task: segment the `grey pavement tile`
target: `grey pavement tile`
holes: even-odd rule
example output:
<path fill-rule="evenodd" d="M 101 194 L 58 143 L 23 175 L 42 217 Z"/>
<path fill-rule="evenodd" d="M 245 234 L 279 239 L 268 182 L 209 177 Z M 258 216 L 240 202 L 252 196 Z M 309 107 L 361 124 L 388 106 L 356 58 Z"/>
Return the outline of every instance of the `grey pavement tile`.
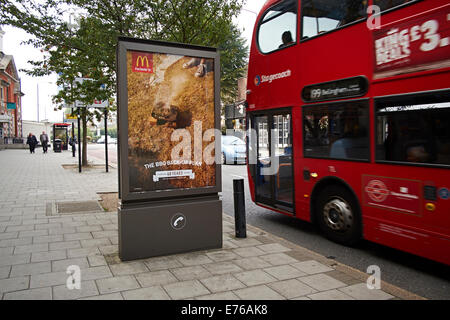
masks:
<path fill-rule="evenodd" d="M 62 228 L 62 224 L 60 223 L 48 223 L 46 224 L 40 225 L 36 225 L 35 228 L 35 230 L 43 231 L 45 230 L 48 234 L 48 229 L 58 229 Z"/>
<path fill-rule="evenodd" d="M 3 293 L 11 292 L 16 291 L 27 289 L 29 288 L 29 281 L 30 281 L 28 276 L 24 276 L 26 277 L 17 277 L 0 280 L 0 295 Z"/>
<path fill-rule="evenodd" d="M 263 260 L 275 266 L 280 265 L 287 264 L 291 264 L 296 262 L 298 261 L 284 253 L 276 253 L 272 254 L 268 254 L 259 257 Z"/>
<path fill-rule="evenodd" d="M 260 256 L 265 254 L 265 252 L 255 247 L 242 247 L 244 248 L 240 248 L 232 249 L 233 253 L 245 258 L 250 257 Z"/>
<path fill-rule="evenodd" d="M 33 243 L 37 244 L 40 243 L 49 243 L 63 241 L 63 235 L 51 235 L 53 236 L 46 235 L 42 235 L 40 236 L 33 236 Z"/>
<path fill-rule="evenodd" d="M 237 272 L 234 276 L 242 282 L 247 286 L 255 286 L 265 284 L 276 281 L 278 280 L 267 273 L 261 270 L 249 270 L 251 271 L 246 271 L 238 273 Z"/>
<path fill-rule="evenodd" d="M 12 267 L 10 266 L 2 266 L 4 267 L 0 267 L 0 279 L 4 279 L 9 277 L 10 273 Z"/>
<path fill-rule="evenodd" d="M 75 240 L 76 241 L 70 241 L 54 242 L 49 244 L 50 251 L 51 250 L 58 250 L 73 249 L 80 248 L 81 246 L 79 241 Z"/>
<path fill-rule="evenodd" d="M 106 238 L 102 238 L 102 239 L 81 240 L 80 240 L 82 248 L 97 247 L 106 246 L 111 245 L 111 244 L 110 240 Z"/>
<path fill-rule="evenodd" d="M 0 247 L 11 247 L 23 245 L 27 245 L 32 244 L 32 237 L 27 237 L 29 238 L 22 238 L 10 239 L 0 240 Z"/>
<path fill-rule="evenodd" d="M 43 243 L 39 244 L 35 244 L 20 246 L 16 246 L 14 250 L 14 254 L 21 254 L 39 252 L 44 252 L 49 251 L 49 247 L 48 243 Z"/>
<path fill-rule="evenodd" d="M 94 280 L 108 278 L 114 277 L 110 270 L 108 266 L 98 266 L 96 267 L 91 267 L 84 269 L 81 270 L 81 276 L 82 280 L 86 281 L 87 280 Z"/>
<path fill-rule="evenodd" d="M 346 286 L 346 284 L 329 276 L 325 274 L 316 274 L 314 275 L 298 278 L 298 280 L 319 291 L 323 291 L 335 289 Z"/>
<path fill-rule="evenodd" d="M 189 280 L 191 281 L 178 282 L 162 286 L 172 299 L 178 300 L 194 298 L 198 296 L 202 296 L 210 294 L 209 290 L 204 287 L 198 280 Z"/>
<path fill-rule="evenodd" d="M 22 264 L 28 263 L 30 260 L 30 255 L 28 252 L 27 254 L 13 255 L 3 255 L 0 259 L 0 267 L 3 266 L 8 266 Z"/>
<path fill-rule="evenodd" d="M 89 264 L 91 267 L 102 266 L 106 266 L 107 264 L 107 263 L 103 255 L 99 255 L 95 256 L 89 256 L 87 257 Z"/>
<path fill-rule="evenodd" d="M 91 256 L 100 255 L 100 252 L 98 248 L 96 247 L 90 247 L 90 248 L 70 249 L 67 250 L 67 257 L 69 258 L 73 258 Z"/>
<path fill-rule="evenodd" d="M 112 245 L 100 246 L 99 249 L 103 255 L 107 255 L 118 254 L 118 249 L 119 249 L 117 244 L 110 244 Z"/>
<path fill-rule="evenodd" d="M 366 283 L 362 283 L 354 285 L 338 289 L 340 291 L 358 300 L 388 300 L 394 298 L 393 296 L 381 290 L 374 289 L 372 290 L 368 288 Z"/>
<path fill-rule="evenodd" d="M 2 232 L 4 233 L 0 233 L 0 240 L 10 239 L 14 239 L 18 238 L 19 232 Z"/>
<path fill-rule="evenodd" d="M 138 261 L 134 262 L 129 262 L 111 265 L 110 268 L 114 276 L 127 275 L 149 272 L 149 270 L 144 263 L 145 262 Z"/>
<path fill-rule="evenodd" d="M 276 266 L 263 269 L 263 270 L 279 280 L 284 280 L 296 278 L 304 276 L 308 275 L 307 274 L 302 272 L 295 268 L 289 265 L 282 265 L 280 266 Z"/>
<path fill-rule="evenodd" d="M 51 262 L 52 268 L 52 272 L 66 271 L 69 266 L 75 265 L 79 267 L 81 268 L 79 269 L 85 269 L 89 267 L 89 265 L 86 258 L 82 257 L 83 258 L 78 258 L 66 259 L 54 261 Z"/>
<path fill-rule="evenodd" d="M 234 273 L 243 271 L 243 269 L 237 265 L 232 261 L 225 261 L 227 262 L 222 262 L 214 263 L 203 265 L 203 267 L 207 269 L 211 274 L 216 275 L 224 274 L 229 273 Z"/>
<path fill-rule="evenodd" d="M 95 296 L 99 294 L 97 287 L 94 281 L 82 281 L 80 285 L 80 289 L 71 289 L 73 290 L 68 289 L 66 285 L 62 285 L 53 287 L 53 300 L 73 300 L 82 298 L 87 297 Z"/>
<path fill-rule="evenodd" d="M 288 300 L 304 300 L 308 301 L 313 300 L 306 296 L 300 296 L 302 297 L 298 297 L 291 299 Z"/>
<path fill-rule="evenodd" d="M 65 228 L 76 227 L 85 226 L 87 225 L 86 222 L 82 221 L 74 221 L 70 222 L 62 223 L 62 227 Z"/>
<path fill-rule="evenodd" d="M 90 232 L 78 232 L 80 233 L 64 234 L 64 239 L 65 241 L 82 240 L 89 240 L 94 238 Z"/>
<path fill-rule="evenodd" d="M 329 267 L 314 260 L 310 260 L 308 261 L 298 262 L 291 265 L 294 267 L 299 270 L 308 274 L 314 274 L 327 272 L 332 271 L 335 269 Z"/>
<path fill-rule="evenodd" d="M 270 263 L 265 261 L 258 257 L 251 257 L 247 258 L 239 259 L 233 261 L 234 263 L 240 267 L 245 270 L 249 270 L 266 268 L 272 266 Z"/>
<path fill-rule="evenodd" d="M 187 253 L 189 254 L 185 254 L 177 256 L 178 261 L 179 261 L 185 266 L 189 266 L 200 265 L 215 262 L 209 258 L 206 254 L 194 253 Z"/>
<path fill-rule="evenodd" d="M 11 232 L 26 231 L 30 231 L 34 230 L 34 225 L 20 225 L 18 226 L 9 226 L 6 228 L 6 232 Z"/>
<path fill-rule="evenodd" d="M 18 291 L 7 293 L 4 295 L 3 299 L 6 300 L 51 300 L 52 298 L 52 289 L 51 287 L 47 287 L 45 288 L 41 288 L 25 290 Z"/>
<path fill-rule="evenodd" d="M 198 279 L 210 277 L 212 276 L 212 274 L 202 266 L 189 266 L 191 267 L 186 267 L 171 269 L 170 270 L 175 277 L 182 281 L 184 281 Z"/>
<path fill-rule="evenodd" d="M 35 288 L 48 287 L 52 286 L 65 284 L 69 276 L 65 271 L 63 272 L 57 272 L 41 274 L 31 275 L 30 286 L 30 288 Z"/>
<path fill-rule="evenodd" d="M 48 219 L 46 218 L 42 218 L 44 219 L 24 219 L 22 222 L 23 225 L 33 225 L 44 224 L 48 224 Z"/>
<path fill-rule="evenodd" d="M 65 228 L 50 228 L 48 229 L 49 235 L 61 235 L 73 233 L 76 233 L 76 231 L 75 227 L 67 227 Z"/>
<path fill-rule="evenodd" d="M 231 237 L 233 238 L 229 241 L 238 247 L 252 247 L 256 246 L 264 244 L 263 243 L 253 238 L 248 238 L 250 237 L 244 238 L 239 238 Z"/>
<path fill-rule="evenodd" d="M 291 280 L 286 280 L 272 283 L 268 285 L 268 286 L 282 295 L 288 299 L 292 299 L 298 297 L 318 292 L 316 290 L 299 281 L 295 279 L 289 279 Z"/>
<path fill-rule="evenodd" d="M 233 260 L 239 257 L 234 253 L 229 250 L 221 250 L 219 251 L 207 252 L 206 255 L 211 259 L 217 262 Z"/>
<path fill-rule="evenodd" d="M 239 297 L 232 292 L 219 292 L 221 293 L 216 293 L 208 295 L 197 297 L 196 296 L 195 300 L 239 300 Z"/>
<path fill-rule="evenodd" d="M 199 280 L 207 289 L 213 293 L 216 293 L 226 291 L 230 291 L 243 288 L 246 286 L 230 274 L 226 274 L 224 275 L 216 276 L 209 278 Z"/>
<path fill-rule="evenodd" d="M 48 235 L 48 231 L 46 230 L 32 230 L 30 231 L 20 231 L 19 234 L 19 238 L 35 237 L 44 236 Z"/>
<path fill-rule="evenodd" d="M 31 256 L 31 262 L 41 262 L 46 261 L 59 260 L 66 259 L 67 255 L 65 250 L 55 250 L 57 251 L 40 252 L 32 253 Z"/>
<path fill-rule="evenodd" d="M 113 223 L 111 224 L 102 225 L 103 230 L 108 231 L 115 230 L 117 234 L 118 229 L 118 225 L 117 223 Z"/>
<path fill-rule="evenodd" d="M 292 250 L 280 244 L 276 243 L 271 243 L 269 244 L 264 244 L 256 247 L 267 253 L 280 253 L 290 251 Z"/>
<path fill-rule="evenodd" d="M 82 298 L 78 300 L 81 300 L 119 300 L 123 300 L 121 293 L 117 292 L 118 293 L 107 294 L 94 296 L 86 298 Z"/>
<path fill-rule="evenodd" d="M 241 289 L 232 292 L 235 294 L 241 299 L 246 300 L 285 300 L 285 297 L 284 297 L 275 291 L 265 285 L 260 285 L 262 286 L 258 286 Z"/>
<path fill-rule="evenodd" d="M 3 256 L 8 255 L 6 256 L 12 255 L 14 251 L 14 247 L 3 247 L 1 248 L 0 249 L 0 259 Z"/>
<path fill-rule="evenodd" d="M 111 293 L 140 288 L 138 283 L 133 276 L 121 276 L 117 277 L 109 278 L 104 279 L 96 280 L 97 285 L 99 290 L 101 294 L 107 294 Z"/>
<path fill-rule="evenodd" d="M 102 226 L 98 225 L 94 225 L 96 226 L 84 226 L 76 227 L 76 229 L 78 233 L 93 232 L 98 231 L 102 231 Z"/>
<path fill-rule="evenodd" d="M 312 300 L 355 300 L 352 297 L 337 290 L 328 290 L 330 291 L 325 291 L 314 294 L 307 296 Z"/>
<path fill-rule="evenodd" d="M 10 276 L 13 277 L 23 276 L 34 275 L 44 273 L 50 273 L 51 271 L 51 263 L 47 261 L 48 262 L 27 263 L 29 264 L 16 265 L 12 266 Z"/>
<path fill-rule="evenodd" d="M 178 281 L 178 280 L 172 273 L 167 270 L 160 270 L 162 271 L 158 271 L 142 273 L 138 274 L 135 276 L 137 280 L 142 287 L 148 287 L 168 284 L 173 283 Z"/>
<path fill-rule="evenodd" d="M 102 231 L 92 232 L 93 237 L 96 239 L 103 238 L 114 237 L 118 235 L 118 231 L 117 231 L 111 230 L 113 231 Z"/>
<path fill-rule="evenodd" d="M 122 294 L 125 300 L 170 300 L 170 298 L 163 288 L 159 286 L 153 286 L 155 287 L 150 287 L 133 290 L 126 291 L 122 292 Z"/>

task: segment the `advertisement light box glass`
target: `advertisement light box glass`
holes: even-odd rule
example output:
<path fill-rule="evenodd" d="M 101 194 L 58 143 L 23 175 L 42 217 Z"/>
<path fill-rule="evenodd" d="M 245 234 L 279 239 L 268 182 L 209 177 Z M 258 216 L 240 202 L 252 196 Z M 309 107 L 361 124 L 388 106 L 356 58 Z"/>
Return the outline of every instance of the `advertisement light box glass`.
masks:
<path fill-rule="evenodd" d="M 215 149 L 220 150 L 220 136 L 219 125 L 220 121 L 219 90 L 219 56 L 216 49 L 151 41 L 136 41 L 135 39 L 121 38 L 118 46 L 119 104 L 120 194 L 122 201 L 131 201 L 199 194 L 216 193 L 220 191 L 220 164 L 216 159 Z"/>

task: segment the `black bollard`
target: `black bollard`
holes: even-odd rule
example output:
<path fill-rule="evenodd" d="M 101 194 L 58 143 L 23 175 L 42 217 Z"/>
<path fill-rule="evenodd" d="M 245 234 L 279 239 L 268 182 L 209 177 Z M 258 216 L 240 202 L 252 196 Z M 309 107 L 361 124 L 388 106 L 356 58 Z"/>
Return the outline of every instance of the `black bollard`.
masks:
<path fill-rule="evenodd" d="M 244 179 L 234 179 L 233 182 L 234 201 L 235 217 L 235 226 L 236 238 L 246 238 L 246 217 L 245 206 L 244 183 Z"/>

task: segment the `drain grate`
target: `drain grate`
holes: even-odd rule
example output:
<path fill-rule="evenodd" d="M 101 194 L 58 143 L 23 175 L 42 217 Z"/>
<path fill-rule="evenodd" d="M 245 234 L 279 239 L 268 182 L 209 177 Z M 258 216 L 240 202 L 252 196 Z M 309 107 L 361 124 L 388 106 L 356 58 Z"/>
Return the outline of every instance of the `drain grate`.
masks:
<path fill-rule="evenodd" d="M 94 201 L 69 202 L 56 202 L 52 209 L 53 214 L 71 214 L 89 212 L 104 212 L 103 208 L 99 205 L 98 201 L 92 200 Z"/>

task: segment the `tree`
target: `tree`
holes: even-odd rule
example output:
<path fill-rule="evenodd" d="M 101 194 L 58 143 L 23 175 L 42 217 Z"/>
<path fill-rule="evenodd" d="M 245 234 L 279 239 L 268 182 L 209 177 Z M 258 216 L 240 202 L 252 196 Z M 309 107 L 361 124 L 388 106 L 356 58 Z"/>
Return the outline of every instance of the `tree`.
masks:
<path fill-rule="evenodd" d="M 242 76 L 246 58 L 244 43 L 231 19 L 239 13 L 244 0 L 110 0 L 45 0 L 38 2 L 27 0 L 0 0 L 1 7 L 0 16 L 0 23 L 14 26 L 22 29 L 35 37 L 25 42 L 41 49 L 45 53 L 44 59 L 30 62 L 34 68 L 25 71 L 30 75 L 39 76 L 55 73 L 59 74 L 58 85 L 63 88 L 53 99 L 60 107 L 70 106 L 77 100 L 88 104 L 95 99 L 104 100 L 113 96 L 116 91 L 116 48 L 118 35 L 125 36 L 219 47 L 222 53 L 222 68 L 221 81 L 223 99 L 229 99 L 235 90 L 238 78 Z M 98 112 L 82 109 L 81 116 L 85 133 L 87 121 L 102 115 Z M 69 11 L 77 12 L 79 18 L 76 29 L 67 23 Z M 94 81 L 86 81 L 81 85 L 74 86 L 74 80 L 79 77 L 89 77 Z M 86 140 L 84 136 L 83 165 L 87 165 Z"/>

